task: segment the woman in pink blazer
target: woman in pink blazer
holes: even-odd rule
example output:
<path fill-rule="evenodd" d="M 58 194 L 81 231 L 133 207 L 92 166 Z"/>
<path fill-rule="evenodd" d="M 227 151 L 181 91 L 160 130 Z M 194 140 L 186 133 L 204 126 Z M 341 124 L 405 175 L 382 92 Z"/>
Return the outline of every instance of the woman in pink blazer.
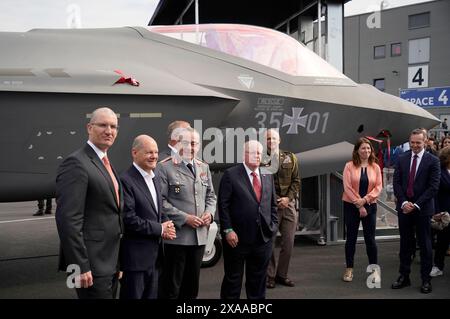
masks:
<path fill-rule="evenodd" d="M 375 239 L 377 200 L 382 188 L 382 177 L 380 167 L 378 166 L 373 147 L 368 139 L 364 138 L 360 138 L 355 145 L 352 156 L 352 161 L 346 163 L 343 174 L 343 182 L 344 190 L 342 198 L 343 200 L 344 218 L 347 237 L 345 246 L 346 268 L 342 279 L 347 282 L 352 281 L 353 277 L 354 256 L 359 226 L 362 220 L 364 237 L 369 264 L 377 265 L 377 248 Z M 378 271 L 375 278 L 379 279 Z"/>

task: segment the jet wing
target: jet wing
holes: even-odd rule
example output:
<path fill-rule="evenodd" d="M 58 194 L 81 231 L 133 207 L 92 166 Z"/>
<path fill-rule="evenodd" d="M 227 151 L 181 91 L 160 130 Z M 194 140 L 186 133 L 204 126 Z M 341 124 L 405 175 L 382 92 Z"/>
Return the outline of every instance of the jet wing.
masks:
<path fill-rule="evenodd" d="M 316 176 L 335 171 L 342 171 L 345 163 L 351 159 L 351 155 L 354 147 L 350 142 L 342 142 L 327 146 L 296 154 L 300 164 L 300 173 L 302 178 Z"/>
<path fill-rule="evenodd" d="M 136 74 L 130 75 L 139 82 L 139 86 L 134 86 L 127 83 L 115 83 L 123 76 L 112 70 L 72 69 L 59 69 L 51 68 L 43 69 L 21 68 L 0 68 L 0 91 L 42 92 L 71 93 L 121 94 L 144 95 L 203 96 L 214 97 L 232 100 L 239 100 L 235 98 L 213 90 L 184 80 L 172 74 L 147 66 L 145 68 L 145 74 Z"/>

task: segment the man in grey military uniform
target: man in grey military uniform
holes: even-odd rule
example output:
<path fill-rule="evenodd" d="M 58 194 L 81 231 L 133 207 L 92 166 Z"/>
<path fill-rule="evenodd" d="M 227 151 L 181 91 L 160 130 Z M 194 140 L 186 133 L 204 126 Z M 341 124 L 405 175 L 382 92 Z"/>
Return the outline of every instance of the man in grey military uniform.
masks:
<path fill-rule="evenodd" d="M 195 299 L 198 294 L 200 269 L 208 234 L 209 225 L 213 220 L 216 207 L 216 196 L 214 192 L 209 165 L 195 158 L 200 148 L 200 140 L 198 132 L 189 127 L 181 131 L 179 138 L 180 145 L 179 158 L 170 157 L 159 163 L 157 173 L 161 180 L 161 193 L 163 201 L 163 212 L 175 224 L 177 236 L 173 241 L 166 242 L 164 246 L 165 254 L 164 263 L 160 285 L 160 297 L 168 299 Z"/>
<path fill-rule="evenodd" d="M 279 150 L 280 138 L 278 131 L 274 129 L 268 129 L 265 134 L 267 144 L 268 156 L 264 158 L 261 165 L 274 174 L 274 181 L 277 198 L 277 208 L 279 224 L 279 231 L 281 235 L 281 247 L 277 265 L 275 250 L 273 250 L 267 273 L 267 288 L 275 288 L 275 282 L 291 288 L 296 285 L 288 276 L 288 270 L 295 238 L 295 233 L 298 220 L 298 214 L 295 206 L 295 202 L 299 195 L 300 187 L 300 181 L 298 163 L 296 156 L 291 152 Z"/>

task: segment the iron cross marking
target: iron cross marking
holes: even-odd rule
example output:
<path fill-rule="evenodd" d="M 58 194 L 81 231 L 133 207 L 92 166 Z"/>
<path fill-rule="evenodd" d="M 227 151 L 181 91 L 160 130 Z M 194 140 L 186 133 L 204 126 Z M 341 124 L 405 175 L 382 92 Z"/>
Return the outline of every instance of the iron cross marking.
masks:
<path fill-rule="evenodd" d="M 284 114 L 284 117 L 282 127 L 287 126 L 289 126 L 287 133 L 288 134 L 298 134 L 298 126 L 302 126 L 305 129 L 308 115 L 301 116 L 301 114 L 304 108 L 300 108 L 294 107 L 292 109 L 292 116 L 287 116 L 289 115 Z"/>

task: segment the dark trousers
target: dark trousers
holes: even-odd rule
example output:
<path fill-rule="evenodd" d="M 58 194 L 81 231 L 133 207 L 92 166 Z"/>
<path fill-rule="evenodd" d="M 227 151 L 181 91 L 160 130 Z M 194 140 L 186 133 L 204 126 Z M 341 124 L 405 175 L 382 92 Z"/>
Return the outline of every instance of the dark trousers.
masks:
<path fill-rule="evenodd" d="M 362 222 L 367 255 L 369 260 L 369 264 L 377 264 L 377 247 L 375 237 L 377 208 L 376 204 L 365 206 L 368 214 L 365 218 L 360 218 L 359 210 L 357 209 L 355 205 L 348 203 L 344 201 L 344 218 L 346 229 L 346 239 L 345 248 L 346 264 L 348 268 L 353 268 L 354 264 L 354 258 L 356 247 L 357 238 L 360 222 Z"/>
<path fill-rule="evenodd" d="M 447 251 L 449 246 L 450 240 L 450 226 L 448 226 L 441 231 L 437 231 L 437 239 L 435 249 L 434 264 L 441 270 L 445 269 L 444 268 L 444 262 L 446 254 Z"/>
<path fill-rule="evenodd" d="M 117 274 L 113 274 L 115 275 L 109 276 L 93 277 L 93 285 L 88 288 L 75 288 L 79 299 L 113 299 L 115 298 L 118 286 Z"/>
<path fill-rule="evenodd" d="M 399 273 L 405 276 L 409 276 L 411 270 L 412 254 L 415 249 L 411 239 L 414 234 L 414 230 L 416 231 L 416 235 L 420 250 L 421 274 L 421 280 L 428 281 L 432 278 L 429 276 L 432 266 L 432 253 L 431 230 L 430 216 L 426 215 L 419 215 L 419 211 L 415 210 L 407 215 L 401 211 L 398 214 L 400 238 L 400 264 Z"/>
<path fill-rule="evenodd" d="M 272 254 L 272 250 L 273 240 L 269 240 L 268 242 L 249 245 L 239 243 L 237 247 L 233 248 L 223 238 L 224 268 L 225 272 L 221 288 L 221 299 L 240 299 L 244 269 L 245 268 L 246 283 L 245 283 L 247 299 L 265 299 L 266 285 L 266 277 L 268 265 Z"/>
<path fill-rule="evenodd" d="M 47 198 L 46 200 L 42 199 L 38 200 L 38 209 L 43 211 L 45 207 L 46 211 L 51 211 L 52 207 L 52 198 Z"/>
<path fill-rule="evenodd" d="M 120 293 L 120 299 L 156 299 L 158 295 L 158 286 L 159 272 L 157 268 L 151 268 L 145 271 L 124 271 L 122 278 L 120 281 L 121 286 Z"/>
<path fill-rule="evenodd" d="M 160 284 L 159 297 L 165 299 L 196 299 L 198 294 L 201 263 L 203 258 L 205 246 L 190 246 L 182 245 L 164 244 L 164 261 L 162 271 Z"/>

